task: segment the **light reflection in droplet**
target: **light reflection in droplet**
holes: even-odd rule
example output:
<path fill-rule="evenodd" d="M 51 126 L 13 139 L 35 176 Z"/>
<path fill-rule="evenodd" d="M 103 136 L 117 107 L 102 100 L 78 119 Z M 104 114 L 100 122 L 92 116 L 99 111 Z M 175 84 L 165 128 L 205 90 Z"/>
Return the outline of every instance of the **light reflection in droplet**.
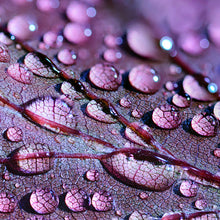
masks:
<path fill-rule="evenodd" d="M 33 32 L 36 31 L 37 27 L 33 24 L 30 24 L 29 26 L 29 30 Z"/>
<path fill-rule="evenodd" d="M 92 34 L 92 30 L 88 28 L 87 27 L 84 31 L 84 35 L 88 37 L 90 37 Z"/>
<path fill-rule="evenodd" d="M 172 49 L 173 47 L 173 42 L 172 38 L 168 37 L 169 36 L 165 36 L 161 38 L 160 43 L 161 48 L 168 51 Z"/>
<path fill-rule="evenodd" d="M 93 7 L 89 7 L 87 10 L 87 16 L 92 18 L 96 16 L 96 9 Z"/>
<path fill-rule="evenodd" d="M 205 39 L 205 38 L 201 40 L 200 43 L 200 47 L 204 49 L 207 49 L 209 47 L 209 43 L 208 39 Z"/>
<path fill-rule="evenodd" d="M 209 83 L 208 87 L 208 91 L 211 93 L 216 93 L 218 89 L 218 86 L 214 83 Z"/>
<path fill-rule="evenodd" d="M 154 77 L 153 75 L 153 80 L 154 82 L 158 82 L 159 80 L 159 78 L 156 74 Z"/>

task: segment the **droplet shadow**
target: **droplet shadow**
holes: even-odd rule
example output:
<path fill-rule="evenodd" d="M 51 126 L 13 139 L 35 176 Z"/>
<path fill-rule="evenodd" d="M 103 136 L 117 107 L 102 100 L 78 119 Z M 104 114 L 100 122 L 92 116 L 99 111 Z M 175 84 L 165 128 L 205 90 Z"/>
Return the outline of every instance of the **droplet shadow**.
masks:
<path fill-rule="evenodd" d="M 38 214 L 31 206 L 30 201 L 30 197 L 32 193 L 29 193 L 27 194 L 21 198 L 21 201 L 20 199 L 19 204 L 20 208 L 29 213 L 34 214 Z"/>
<path fill-rule="evenodd" d="M 149 111 L 144 114 L 142 118 L 142 122 L 152 128 L 160 128 L 153 122 L 152 118 L 153 110 L 151 111 Z"/>
<path fill-rule="evenodd" d="M 59 203 L 58 208 L 63 211 L 66 212 L 70 213 L 71 212 L 72 212 L 67 206 L 65 202 L 65 199 L 67 192 L 64 193 L 60 195 L 59 196 Z"/>

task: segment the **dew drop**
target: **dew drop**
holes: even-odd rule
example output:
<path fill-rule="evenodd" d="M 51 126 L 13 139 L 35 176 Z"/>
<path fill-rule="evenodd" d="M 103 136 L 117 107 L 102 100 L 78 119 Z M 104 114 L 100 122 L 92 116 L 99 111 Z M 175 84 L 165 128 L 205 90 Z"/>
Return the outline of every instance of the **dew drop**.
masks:
<path fill-rule="evenodd" d="M 91 169 L 93 170 L 89 170 L 86 172 L 86 176 L 87 180 L 92 181 L 93 182 L 98 180 L 99 178 L 99 172 L 96 170 L 95 170 Z"/>
<path fill-rule="evenodd" d="M 75 99 L 79 100 L 77 99 L 82 99 L 83 97 L 83 95 L 75 90 L 74 86 L 70 85 L 72 84 L 66 81 L 64 81 L 61 86 L 61 90 L 63 94 L 64 94 L 69 98 L 73 100 Z"/>
<path fill-rule="evenodd" d="M 125 134 L 126 138 L 133 142 L 143 146 L 148 146 L 141 137 L 140 137 L 133 131 L 128 127 L 126 127 L 125 132 Z M 131 123 L 131 126 L 135 125 L 136 126 L 143 128 L 141 129 L 148 131 L 146 132 L 150 132 L 150 128 L 146 125 L 143 124 L 139 122 L 135 122 Z"/>
<path fill-rule="evenodd" d="M 54 69 L 51 63 L 47 58 L 38 56 L 38 54 L 33 52 L 34 53 L 29 53 L 25 56 L 24 60 L 24 64 L 35 74 L 42 77 L 51 78 L 57 78 L 57 76 L 54 71 Z"/>
<path fill-rule="evenodd" d="M 32 193 L 30 197 L 30 204 L 31 206 L 37 213 L 42 214 L 48 214 L 54 212 L 58 206 L 59 202 L 59 198 L 58 197 L 53 191 L 48 188 L 39 188 L 32 192 Z"/>
<path fill-rule="evenodd" d="M 202 210 L 206 208 L 207 206 L 207 202 L 203 199 L 197 199 L 194 204 L 196 209 Z"/>
<path fill-rule="evenodd" d="M 138 211 L 134 211 L 133 214 L 132 212 L 128 219 L 129 220 L 140 220 L 138 219 L 143 220 L 152 220 L 156 219 L 150 216 L 151 215 L 146 214 L 143 212 Z"/>
<path fill-rule="evenodd" d="M 219 120 L 220 120 L 220 101 L 218 101 L 215 105 L 213 111 L 215 117 Z"/>
<path fill-rule="evenodd" d="M 88 198 L 86 194 L 82 189 L 77 189 L 79 188 L 75 187 L 71 189 L 72 190 L 68 192 L 65 197 L 65 203 L 69 209 L 75 212 L 82 212 L 86 210 L 86 205 Z"/>
<path fill-rule="evenodd" d="M 220 158 L 220 148 L 216 148 L 213 153 L 214 153 L 214 157 L 215 156 L 218 158 Z"/>
<path fill-rule="evenodd" d="M 106 46 L 110 48 L 114 48 L 121 44 L 122 44 L 122 38 L 114 36 L 110 34 L 108 36 L 107 34 L 104 38 L 104 42 Z"/>
<path fill-rule="evenodd" d="M 64 32 L 63 32 L 66 39 L 70 42 L 76 44 L 84 44 L 89 38 L 90 37 L 85 35 L 85 31 L 86 27 L 83 25 L 76 23 L 68 23 L 64 28 Z"/>
<path fill-rule="evenodd" d="M 44 12 L 49 12 L 53 10 L 54 9 L 58 8 L 60 4 L 60 1 L 58 0 L 37 0 L 36 3 L 37 8 L 41 11 Z"/>
<path fill-rule="evenodd" d="M 22 130 L 18 127 L 14 126 L 16 127 L 11 127 L 6 130 L 6 136 L 8 140 L 14 142 L 18 142 L 22 141 L 23 135 L 23 134 Z"/>
<path fill-rule="evenodd" d="M 54 48 L 59 47 L 61 47 L 63 42 L 63 37 L 60 35 L 56 35 L 58 34 L 52 31 L 50 31 L 46 32 L 43 36 L 43 39 L 44 43 L 50 47 Z"/>
<path fill-rule="evenodd" d="M 141 110 L 137 109 L 133 109 L 135 110 L 132 110 L 131 115 L 135 118 L 141 118 L 144 114 Z"/>
<path fill-rule="evenodd" d="M 54 122 L 60 125 L 63 125 L 69 127 L 74 127 L 76 123 L 74 115 L 71 112 L 71 107 L 64 101 L 60 99 L 51 97 L 40 97 L 42 98 L 35 99 L 28 102 L 29 103 L 25 105 L 25 114 L 31 119 L 35 122 L 51 130 L 58 131 L 59 131 L 59 129 L 56 124 L 55 126 L 53 123 Z"/>
<path fill-rule="evenodd" d="M 6 45 L 0 42 L 0 62 L 2 62 L 6 63 L 10 62 L 11 57 L 10 56 L 8 48 Z"/>
<path fill-rule="evenodd" d="M 17 201 L 15 197 L 12 193 L 6 192 L 1 192 L 0 195 L 0 212 L 3 213 L 12 213 L 15 209 L 17 205 Z"/>
<path fill-rule="evenodd" d="M 183 108 L 186 108 L 190 106 L 191 102 L 191 98 L 188 94 L 184 93 L 185 94 L 175 94 L 172 98 L 172 102 L 175 106 Z"/>
<path fill-rule="evenodd" d="M 106 114 L 103 110 L 102 106 L 94 100 L 92 100 L 87 104 L 86 109 L 86 111 L 87 115 L 96 120 L 101 122 L 108 123 L 116 123 L 117 121 L 117 120 L 113 118 L 110 114 Z"/>
<path fill-rule="evenodd" d="M 157 92 L 160 88 L 161 86 L 161 82 L 160 77 L 156 72 L 156 71 L 149 66 L 147 65 L 140 65 L 133 67 L 129 73 L 129 81 L 132 87 L 136 89 L 141 92 L 148 94 L 152 94 Z"/>
<path fill-rule="evenodd" d="M 50 150 L 48 146 L 47 145 L 30 143 L 20 148 L 19 148 L 12 152 L 9 156 L 9 160 L 6 165 L 8 170 L 14 173 L 22 175 L 35 175 L 48 172 L 48 171 L 52 169 L 54 164 L 54 159 L 52 155 L 47 155 L 46 152 L 50 152 Z M 37 154 L 39 153 L 43 153 L 44 155 L 38 157 Z"/>
<path fill-rule="evenodd" d="M 142 200 L 146 200 L 149 196 L 146 192 L 141 192 L 139 195 L 139 196 Z"/>
<path fill-rule="evenodd" d="M 176 87 L 175 88 L 175 83 L 171 82 L 172 81 L 167 81 L 165 85 L 165 88 L 169 91 L 173 91 Z"/>
<path fill-rule="evenodd" d="M 106 191 L 98 191 L 100 192 L 95 192 L 92 197 L 91 202 L 92 206 L 96 209 L 94 210 L 101 211 L 110 211 L 113 207 L 113 199 L 111 195 Z"/>
<path fill-rule="evenodd" d="M 91 68 L 89 74 L 89 78 L 92 83 L 97 87 L 104 90 L 112 91 L 117 90 L 119 86 L 120 86 L 122 81 L 122 77 L 116 68 L 111 65 L 107 64 L 97 64 Z"/>
<path fill-rule="evenodd" d="M 173 212 L 168 212 L 170 213 L 166 213 L 162 216 L 161 220 L 182 220 L 182 216 L 181 213 L 175 212 L 177 213 Z"/>
<path fill-rule="evenodd" d="M 166 129 L 173 129 L 178 127 L 181 123 L 181 116 L 179 111 L 174 106 L 166 104 L 164 104 L 154 109 L 152 116 L 152 119 L 153 121 L 158 127 Z"/>
<path fill-rule="evenodd" d="M 180 185 L 180 188 L 179 189 L 181 194 L 186 197 L 194 197 L 196 196 L 198 191 L 198 187 L 197 183 L 194 182 L 190 180 L 183 180 Z"/>
<path fill-rule="evenodd" d="M 198 134 L 202 136 L 207 136 L 207 137 L 211 136 L 215 136 L 217 133 L 218 128 L 219 124 L 217 119 L 212 115 L 205 113 L 199 113 L 201 114 L 197 114 L 192 118 L 191 125 L 192 129 Z"/>
<path fill-rule="evenodd" d="M 184 90 L 191 98 L 201 101 L 212 101 L 216 99 L 216 97 L 208 92 L 204 87 L 200 86 L 198 82 L 193 76 L 188 75 L 184 78 L 183 82 L 183 86 Z"/>
<path fill-rule="evenodd" d="M 0 32 L 0 42 L 8 46 L 14 43 L 13 42 L 10 38 L 9 38 L 2 32 Z"/>
<path fill-rule="evenodd" d="M 76 58 L 77 58 L 76 54 L 71 51 L 68 49 L 63 49 L 59 51 L 57 55 L 58 60 L 62 63 L 66 65 L 72 65 L 76 63 Z"/>
<path fill-rule="evenodd" d="M 11 77 L 19 82 L 26 84 L 32 84 L 33 78 L 33 73 L 29 70 L 28 69 L 24 64 L 16 63 L 14 64 L 12 64 L 8 67 L 7 72 Z"/>
<path fill-rule="evenodd" d="M 134 154 L 129 154 L 127 155 L 123 153 L 118 153 L 113 155 L 108 158 L 102 159 L 101 161 L 103 165 L 109 172 L 111 174 L 119 180 L 126 184 L 131 186 L 145 189 L 155 191 L 163 191 L 169 188 L 174 182 L 178 177 L 178 167 L 173 166 L 172 165 L 173 169 L 166 169 L 167 164 L 158 165 L 148 161 L 144 159 L 135 159 L 135 157 L 142 156 L 138 154 L 140 153 Z"/>
<path fill-rule="evenodd" d="M 117 62 L 120 58 L 121 60 L 122 56 L 121 52 L 115 49 L 106 49 L 103 54 L 103 57 L 105 61 L 112 63 Z"/>
<path fill-rule="evenodd" d="M 125 95 L 124 97 L 120 99 L 120 104 L 121 106 L 126 108 L 130 108 L 132 103 L 131 102 Z"/>

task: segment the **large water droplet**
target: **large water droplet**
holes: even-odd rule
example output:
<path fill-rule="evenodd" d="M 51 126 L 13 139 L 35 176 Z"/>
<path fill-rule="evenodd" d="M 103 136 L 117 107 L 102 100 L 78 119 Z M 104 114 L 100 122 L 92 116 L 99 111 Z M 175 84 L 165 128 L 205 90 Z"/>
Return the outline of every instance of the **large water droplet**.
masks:
<path fill-rule="evenodd" d="M 88 198 L 86 194 L 82 189 L 77 189 L 79 188 L 75 187 L 71 189 L 72 190 L 68 192 L 65 197 L 65 203 L 69 209 L 75 212 L 81 212 L 86 210 L 86 203 Z"/>
<path fill-rule="evenodd" d="M 10 56 L 8 48 L 6 45 L 0 42 L 0 62 L 2 62 L 6 63 L 10 62 L 11 57 Z"/>
<path fill-rule="evenodd" d="M 175 106 L 183 108 L 189 107 L 191 103 L 191 98 L 188 94 L 184 93 L 185 94 L 175 94 L 172 98 L 172 102 Z"/>
<path fill-rule="evenodd" d="M 152 119 L 153 121 L 158 127 L 166 129 L 173 129 L 178 127 L 181 123 L 181 119 L 180 112 L 174 106 L 166 104 L 164 104 L 154 109 L 152 116 Z"/>
<path fill-rule="evenodd" d="M 129 73 L 129 81 L 132 87 L 133 87 L 139 91 L 144 93 L 151 94 L 156 92 L 160 89 L 161 83 L 160 77 L 156 72 L 156 71 L 149 66 L 147 65 L 138 65 L 131 69 L 131 70 Z"/>
<path fill-rule="evenodd" d="M 101 122 L 108 123 L 116 123 L 117 121 L 117 120 L 113 118 L 110 114 L 106 114 L 103 110 L 102 106 L 94 100 L 93 100 L 89 102 L 86 107 L 86 112 L 88 115 L 89 116 L 94 119 Z"/>
<path fill-rule="evenodd" d="M 111 65 L 107 64 L 97 64 L 91 68 L 89 74 L 89 78 L 92 83 L 96 86 L 101 89 L 108 90 L 108 91 L 117 90 L 120 85 L 121 85 L 122 79 L 122 78 L 117 69 Z"/>
<path fill-rule="evenodd" d="M 50 154 L 50 150 L 48 146 L 47 145 L 37 144 L 32 143 L 27 145 L 26 145 L 12 152 L 9 156 L 9 160 L 6 165 L 8 169 L 9 170 L 14 173 L 17 173 L 21 175 L 34 175 L 38 174 L 45 173 L 52 169 L 54 164 L 54 159 Z M 37 156 L 41 153 L 45 154 L 41 156 Z"/>
<path fill-rule="evenodd" d="M 23 134 L 22 130 L 18 127 L 14 126 L 16 127 L 11 127 L 6 130 L 6 136 L 8 140 L 14 142 L 18 142 L 22 141 L 23 135 Z"/>
<path fill-rule="evenodd" d="M 7 72 L 11 77 L 19 82 L 26 84 L 32 84 L 33 78 L 33 73 L 29 70 L 28 69 L 24 64 L 16 63 L 11 65 L 10 65 L 7 70 Z"/>
<path fill-rule="evenodd" d="M 191 125 L 192 129 L 197 133 L 202 136 L 215 136 L 217 133 L 218 128 L 219 124 L 217 119 L 212 115 L 205 113 L 199 113 L 201 114 L 197 114 L 192 118 Z"/>
<path fill-rule="evenodd" d="M 30 197 L 30 204 L 31 206 L 37 213 L 42 214 L 47 214 L 51 213 L 55 211 L 59 203 L 59 199 L 57 195 L 51 190 L 47 188 L 42 188 L 44 189 L 39 188 L 32 192 L 32 193 Z"/>
<path fill-rule="evenodd" d="M 96 209 L 94 210 L 101 211 L 110 211 L 113 207 L 113 199 L 111 195 L 106 191 L 98 191 L 100 192 L 95 192 L 92 197 L 91 202 L 92 206 Z"/>
<path fill-rule="evenodd" d="M 196 99 L 202 101 L 212 101 L 216 99 L 216 97 L 208 92 L 205 87 L 200 86 L 198 82 L 193 76 L 188 75 L 184 78 L 183 82 L 183 86 L 184 90 L 191 98 Z"/>
<path fill-rule="evenodd" d="M 1 192 L 0 195 L 0 212 L 3 213 L 11 213 L 15 210 L 17 203 L 17 201 L 14 195 L 8 192 Z"/>

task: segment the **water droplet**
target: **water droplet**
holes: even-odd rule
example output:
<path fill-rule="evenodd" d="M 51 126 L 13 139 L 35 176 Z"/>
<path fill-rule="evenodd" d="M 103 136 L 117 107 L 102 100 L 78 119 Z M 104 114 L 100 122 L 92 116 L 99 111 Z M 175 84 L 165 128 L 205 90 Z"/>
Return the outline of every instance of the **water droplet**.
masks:
<path fill-rule="evenodd" d="M 10 56 L 8 48 L 6 45 L 0 42 L 0 62 L 2 62 L 6 63 L 10 62 L 11 57 Z"/>
<path fill-rule="evenodd" d="M 46 59 L 44 60 L 45 57 L 41 57 L 36 53 L 29 53 L 25 56 L 24 60 L 24 64 L 35 74 L 42 77 L 51 78 L 57 78 L 57 75 L 55 73 L 52 65 L 48 59 Z"/>
<path fill-rule="evenodd" d="M 86 111 L 87 115 L 96 120 L 101 122 L 108 123 L 116 123 L 117 121 L 117 120 L 113 118 L 110 114 L 106 114 L 103 110 L 102 106 L 94 100 L 93 100 L 89 102 L 86 107 Z"/>
<path fill-rule="evenodd" d="M 146 192 L 141 192 L 139 195 L 139 196 L 142 200 L 146 200 L 149 196 Z"/>
<path fill-rule="evenodd" d="M 174 182 L 178 178 L 178 174 L 177 170 L 180 168 L 174 166 L 173 170 L 166 169 L 167 164 L 161 164 L 157 165 L 153 163 L 143 159 L 135 159 L 135 157 L 142 156 L 138 154 L 132 154 L 128 153 L 127 155 L 123 153 L 118 153 L 113 155 L 108 158 L 102 159 L 101 161 L 104 167 L 115 177 L 119 180 L 128 185 L 133 185 L 131 186 L 136 187 L 154 191 L 163 191 L 169 188 Z"/>
<path fill-rule="evenodd" d="M 6 136 L 8 139 L 9 140 L 13 142 L 18 142 L 22 141 L 23 135 L 23 134 L 22 130 L 18 127 L 11 127 L 7 129 L 6 132 Z"/>
<path fill-rule="evenodd" d="M 175 83 L 171 82 L 172 81 L 167 81 L 165 85 L 165 88 L 169 91 L 173 91 L 176 87 L 175 88 Z"/>
<path fill-rule="evenodd" d="M 60 4 L 60 1 L 58 0 L 37 0 L 36 3 L 37 8 L 41 11 L 44 12 L 49 12 L 53 10 L 54 9 L 58 8 Z"/>
<path fill-rule="evenodd" d="M 98 180 L 99 178 L 99 172 L 96 170 L 89 170 L 86 172 L 86 176 L 87 180 L 92 181 L 93 182 Z"/>
<path fill-rule="evenodd" d="M 63 94 L 64 94 L 69 98 L 73 100 L 75 99 L 79 100 L 77 99 L 82 99 L 84 96 L 80 93 L 75 90 L 74 86 L 70 85 L 72 84 L 66 81 L 64 81 L 61 86 L 61 90 Z"/>
<path fill-rule="evenodd" d="M 10 175 L 8 171 L 6 171 L 2 176 L 3 179 L 7 181 L 9 181 L 11 179 Z"/>
<path fill-rule="evenodd" d="M 190 106 L 191 102 L 191 98 L 188 94 L 184 93 L 185 94 L 175 94 L 172 98 L 172 102 L 175 106 L 183 108 L 186 108 Z"/>
<path fill-rule="evenodd" d="M 220 158 L 220 148 L 216 148 L 213 153 L 215 154 L 213 155 L 219 158 Z"/>
<path fill-rule="evenodd" d="M 117 37 L 110 34 L 108 36 L 107 34 L 104 38 L 104 42 L 106 46 L 110 48 L 114 48 L 117 47 L 117 46 L 122 44 L 122 39 L 121 37 Z"/>
<path fill-rule="evenodd" d="M 74 116 L 71 111 L 72 109 L 67 103 L 60 99 L 51 97 L 40 97 L 42 98 L 35 99 L 28 102 L 28 106 L 26 103 L 25 108 L 25 114 L 31 119 L 35 122 L 51 130 L 58 131 L 57 128 L 59 129 L 58 126 L 53 124 L 53 122 L 58 123 L 56 124 L 63 125 L 69 127 L 75 127 L 76 121 Z"/>
<path fill-rule="evenodd" d="M 169 69 L 169 74 L 172 75 L 178 75 L 182 72 L 182 68 L 178 66 L 175 64 L 170 64 Z"/>
<path fill-rule="evenodd" d="M 75 53 L 72 52 L 68 49 L 63 49 L 59 51 L 57 55 L 58 60 L 62 63 L 66 65 L 72 65 L 76 63 L 76 58 L 77 58 Z"/>
<path fill-rule="evenodd" d="M 161 48 L 167 51 L 170 51 L 173 47 L 174 42 L 173 42 L 172 38 L 168 37 L 169 36 L 165 36 L 160 39 L 160 44 Z"/>
<path fill-rule="evenodd" d="M 124 97 L 120 99 L 120 104 L 122 107 L 129 108 L 131 107 L 131 102 L 125 95 Z"/>
<path fill-rule="evenodd" d="M 8 46 L 14 43 L 13 42 L 10 38 L 9 38 L 2 32 L 0 32 L 0 42 Z"/>
<path fill-rule="evenodd" d="M 150 215 L 143 213 L 145 212 L 137 211 L 133 211 L 135 212 L 131 213 L 131 215 L 130 215 L 128 220 L 140 220 L 138 219 L 143 220 L 154 220 L 155 218 L 150 216 Z"/>
<path fill-rule="evenodd" d="M 94 17 L 96 13 L 96 10 L 95 12 L 93 7 L 90 7 L 89 9 L 88 5 L 82 2 L 78 1 L 72 1 L 68 6 L 66 10 L 66 14 L 69 19 L 74 22 L 79 23 L 84 23 L 82 24 L 88 23 L 92 15 Z"/>
<path fill-rule="evenodd" d="M 8 67 L 7 72 L 11 77 L 19 82 L 26 84 L 32 84 L 33 78 L 33 73 L 30 71 L 28 69 L 24 64 L 16 63 L 14 64 L 12 64 Z"/>
<path fill-rule="evenodd" d="M 96 209 L 94 210 L 101 211 L 110 211 L 113 207 L 113 199 L 111 195 L 106 191 L 98 191 L 100 192 L 95 192 L 92 197 L 91 202 L 92 206 Z"/>
<path fill-rule="evenodd" d="M 97 64 L 91 68 L 89 74 L 89 78 L 92 83 L 97 87 L 101 89 L 108 90 L 108 91 L 117 90 L 119 86 L 120 86 L 122 81 L 122 77 L 119 73 L 117 69 L 111 65 L 107 64 Z"/>
<path fill-rule="evenodd" d="M 131 141 L 140 145 L 144 146 L 148 146 L 140 136 L 139 136 L 133 131 L 128 127 L 126 127 L 125 132 L 125 134 L 126 138 L 127 138 Z M 146 132 L 150 132 L 150 128 L 146 125 L 143 124 L 139 122 L 134 122 L 130 124 L 133 125 L 138 125 L 136 126 L 143 128 L 141 129 L 148 131 Z"/>
<path fill-rule="evenodd" d="M 196 99 L 200 101 L 212 101 L 216 99 L 216 97 L 208 92 L 204 87 L 200 86 L 198 82 L 193 76 L 188 75 L 184 78 L 183 82 L 183 86 L 184 90 L 191 98 Z"/>
<path fill-rule="evenodd" d="M 64 35 L 67 40 L 72 43 L 77 44 L 82 44 L 86 42 L 89 38 L 90 37 L 85 35 L 85 31 L 86 27 L 83 25 L 76 23 L 70 23 L 66 24 L 66 25 L 64 29 Z"/>
<path fill-rule="evenodd" d="M 217 133 L 218 128 L 219 124 L 217 119 L 212 115 L 205 113 L 199 113 L 201 114 L 197 114 L 192 118 L 191 125 L 192 129 L 197 133 L 202 136 L 215 136 Z"/>
<path fill-rule="evenodd" d="M 122 56 L 121 52 L 115 49 L 106 49 L 103 54 L 103 58 L 108 62 L 112 63 L 117 62 L 120 58 L 121 60 Z"/>
<path fill-rule="evenodd" d="M 211 93 L 216 93 L 218 90 L 218 86 L 214 83 L 209 83 L 208 87 L 208 91 Z"/>
<path fill-rule="evenodd" d="M 160 77 L 150 66 L 146 65 L 138 65 L 131 69 L 131 70 L 129 73 L 129 81 L 132 87 L 143 93 L 152 94 L 156 92 L 160 89 L 161 83 Z"/>
<path fill-rule="evenodd" d="M 88 198 L 86 194 L 82 189 L 77 189 L 79 188 L 75 187 L 71 189 L 72 190 L 68 192 L 65 197 L 65 203 L 69 209 L 75 212 L 81 212 L 86 210 L 86 205 Z"/>
<path fill-rule="evenodd" d="M 215 117 L 219 120 L 220 120 L 220 101 L 218 101 L 215 105 L 213 111 Z"/>
<path fill-rule="evenodd" d="M 17 173 L 21 175 L 35 175 L 48 172 L 48 171 L 52 169 L 54 164 L 54 159 L 51 155 L 49 156 L 45 153 L 51 151 L 47 145 L 31 143 L 17 149 L 10 154 L 8 163 L 6 165 L 8 170 L 14 173 Z M 37 156 L 38 152 L 39 153 L 43 153 L 46 154 L 38 157 Z"/>
<path fill-rule="evenodd" d="M 141 110 L 137 109 L 133 109 L 135 110 L 132 110 L 131 115 L 136 118 L 141 118 L 144 114 Z"/>
<path fill-rule="evenodd" d="M 196 203 L 194 204 L 196 209 L 202 210 L 206 208 L 207 206 L 207 202 L 203 199 L 198 199 L 194 202 Z"/>
<path fill-rule="evenodd" d="M 47 214 L 51 213 L 55 211 L 59 203 L 59 199 L 57 195 L 51 190 L 47 188 L 39 188 L 32 192 L 32 193 L 30 197 L 30 204 L 31 206 L 37 213 L 42 214 Z"/>
<path fill-rule="evenodd" d="M 63 42 L 63 37 L 52 31 L 50 31 L 46 32 L 43 36 L 43 39 L 44 43 L 50 47 L 54 48 L 59 47 L 61 47 Z"/>
<path fill-rule="evenodd" d="M 179 189 L 181 194 L 186 197 L 194 197 L 196 196 L 198 191 L 198 187 L 197 183 L 194 182 L 190 180 L 183 180 L 180 185 L 180 188 Z"/>
<path fill-rule="evenodd" d="M 168 212 L 170 213 L 166 213 L 162 216 L 161 220 L 182 220 L 182 216 L 181 213 L 175 212 Z"/>
<path fill-rule="evenodd" d="M 154 109 L 152 116 L 152 119 L 153 121 L 158 127 L 166 129 L 173 129 L 178 127 L 181 123 L 181 117 L 180 113 L 177 109 L 177 108 L 171 105 L 165 104 Z"/>
<path fill-rule="evenodd" d="M 12 193 L 6 192 L 1 192 L 0 195 L 0 212 L 3 213 L 11 213 L 15 210 L 17 203 L 17 201 L 15 197 Z"/>
<path fill-rule="evenodd" d="M 152 31 L 148 28 L 149 27 L 145 24 L 135 22 L 128 26 L 127 33 L 127 41 L 129 46 L 132 50 L 132 51 L 141 56 L 146 57 L 157 59 L 159 58 L 160 53 L 157 47 L 157 45 L 153 36 Z"/>

